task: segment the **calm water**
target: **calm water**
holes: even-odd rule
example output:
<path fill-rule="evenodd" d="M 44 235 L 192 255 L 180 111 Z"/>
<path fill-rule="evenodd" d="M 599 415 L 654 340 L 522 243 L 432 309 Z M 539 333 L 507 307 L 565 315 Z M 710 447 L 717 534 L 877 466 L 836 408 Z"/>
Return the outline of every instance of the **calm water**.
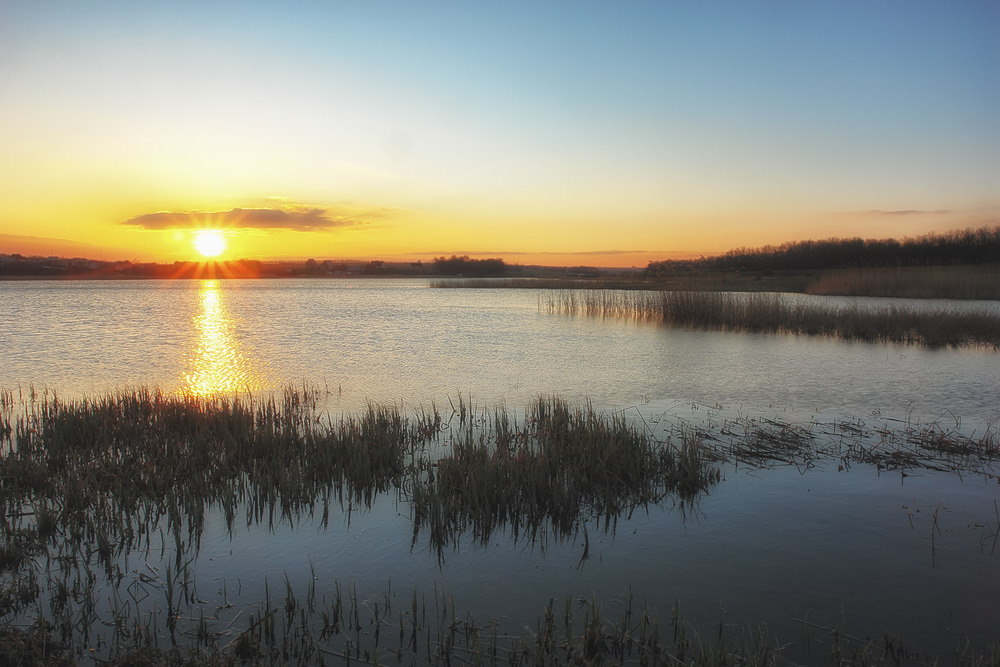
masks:
<path fill-rule="evenodd" d="M 537 395 L 553 395 L 610 410 L 627 409 L 665 432 L 677 421 L 712 423 L 740 416 L 774 418 L 800 426 L 846 419 L 865 424 L 937 424 L 975 434 L 1000 422 L 1000 355 L 984 350 L 937 350 L 795 337 L 672 330 L 646 324 L 554 316 L 539 312 L 537 291 L 430 289 L 421 281 L 230 281 L 44 282 L 0 283 L 5 308 L 0 311 L 0 386 L 17 392 L 55 390 L 64 398 L 146 384 L 170 391 L 267 390 L 304 382 L 324 389 L 331 412 L 352 412 L 371 400 L 415 408 L 435 403 L 444 413 L 460 394 L 485 409 L 501 404 L 516 411 Z M 461 611 L 504 622 L 513 632 L 532 625 L 549 598 L 596 594 L 604 600 L 619 599 L 627 586 L 667 616 L 675 599 L 704 623 L 762 621 L 801 637 L 795 618 L 831 625 L 843 614 L 858 632 L 902 631 L 946 651 L 965 628 L 979 640 L 996 636 L 995 600 L 1000 599 L 1000 550 L 991 549 L 989 534 L 998 527 L 994 504 L 1000 492 L 995 479 L 916 471 L 906 478 L 864 467 L 838 472 L 836 462 L 802 472 L 790 465 L 769 470 L 725 469 L 725 481 L 686 513 L 671 504 L 632 516 L 611 535 L 592 529 L 590 558 L 581 564 L 581 544 L 551 542 L 545 550 L 502 538 L 483 548 L 466 539 L 441 567 L 429 549 L 410 546 L 412 530 L 406 509 L 386 497 L 361 516 L 335 518 L 327 530 L 314 526 L 239 529 L 230 537 L 218 521 L 203 542 L 196 575 L 259 602 L 263 576 L 304 583 L 314 568 L 320 586 L 350 581 L 375 595 L 390 581 L 405 597 L 412 588 L 449 590 Z"/>

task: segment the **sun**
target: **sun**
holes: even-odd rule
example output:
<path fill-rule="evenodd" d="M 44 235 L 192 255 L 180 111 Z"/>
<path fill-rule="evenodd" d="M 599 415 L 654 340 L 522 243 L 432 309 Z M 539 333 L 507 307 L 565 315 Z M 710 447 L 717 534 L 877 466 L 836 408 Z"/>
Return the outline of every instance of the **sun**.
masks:
<path fill-rule="evenodd" d="M 212 258 L 217 257 L 225 251 L 227 243 L 225 233 L 219 230 L 203 230 L 194 232 L 194 237 L 192 242 L 197 252 L 205 258 Z"/>

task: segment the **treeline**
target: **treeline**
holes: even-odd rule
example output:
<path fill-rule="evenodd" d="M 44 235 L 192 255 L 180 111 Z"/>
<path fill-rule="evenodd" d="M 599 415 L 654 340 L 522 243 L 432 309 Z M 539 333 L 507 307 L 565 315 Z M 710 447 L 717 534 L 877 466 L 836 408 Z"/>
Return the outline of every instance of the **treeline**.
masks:
<path fill-rule="evenodd" d="M 647 278 L 680 273 L 713 271 L 764 272 L 900 266 L 925 266 L 1000 263 L 1000 226 L 929 234 L 901 241 L 896 239 L 864 240 L 860 238 L 799 241 L 758 248 L 738 248 L 721 255 L 693 260 L 669 260 L 650 262 L 644 272 Z"/>
<path fill-rule="evenodd" d="M 471 259 L 467 256 L 460 257 L 453 255 L 449 258 L 438 257 L 433 260 L 433 272 L 442 275 L 458 275 L 470 277 L 497 277 L 506 275 L 507 266 L 502 258 L 480 259 Z"/>

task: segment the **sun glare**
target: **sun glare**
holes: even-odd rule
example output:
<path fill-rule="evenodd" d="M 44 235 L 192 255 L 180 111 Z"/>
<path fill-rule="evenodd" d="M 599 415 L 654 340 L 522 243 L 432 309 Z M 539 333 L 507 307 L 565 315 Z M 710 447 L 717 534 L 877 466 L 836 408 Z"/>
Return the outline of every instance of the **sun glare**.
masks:
<path fill-rule="evenodd" d="M 193 244 L 197 252 L 204 257 L 209 258 L 217 257 L 225 251 L 226 247 L 226 240 L 224 232 L 217 230 L 206 230 L 194 232 Z"/>

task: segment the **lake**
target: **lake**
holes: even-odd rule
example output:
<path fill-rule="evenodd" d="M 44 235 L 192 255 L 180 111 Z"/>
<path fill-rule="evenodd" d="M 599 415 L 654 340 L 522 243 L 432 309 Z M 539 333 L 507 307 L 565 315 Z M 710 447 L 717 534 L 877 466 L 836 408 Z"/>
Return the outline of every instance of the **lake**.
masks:
<path fill-rule="evenodd" d="M 763 426 L 783 427 L 835 446 L 853 432 L 863 441 L 890 429 L 905 436 L 929 428 L 976 437 L 1000 424 L 1000 357 L 990 349 L 934 349 L 803 337 L 669 329 L 647 323 L 546 314 L 534 290 L 434 289 L 421 280 L 287 280 L 248 281 L 41 281 L 1 283 L 0 384 L 21 401 L 55 392 L 64 400 L 145 385 L 169 392 L 279 392 L 289 384 L 320 389 L 321 409 L 331 415 L 355 414 L 371 402 L 398 406 L 406 413 L 435 406 L 446 418 L 461 400 L 477 412 L 501 406 L 518 415 L 536 397 L 555 396 L 608 413 L 623 413 L 661 440 L 690 426 L 724 443 Z M 429 597 L 447 590 L 460 614 L 496 621 L 504 632 L 526 634 L 549 600 L 595 596 L 612 608 L 628 588 L 667 619 L 675 601 L 710 635 L 718 623 L 765 623 L 793 643 L 801 641 L 804 621 L 828 628 L 840 622 L 857 635 L 899 632 L 934 651 L 951 652 L 967 633 L 978 644 L 997 639 L 995 601 L 1000 598 L 998 484 L 995 474 L 887 470 L 873 465 L 843 466 L 829 455 L 803 464 L 720 464 L 724 479 L 689 507 L 670 500 L 622 518 L 613 533 L 589 522 L 586 559 L 580 538 L 530 544 L 501 536 L 483 546 L 466 537 L 440 561 L 424 542 L 413 543 L 409 510 L 394 497 L 381 495 L 371 507 L 334 517 L 325 528 L 311 518 L 292 525 L 238 527 L 230 534 L 218 512 L 211 518 L 192 570 L 202 589 L 254 605 L 278 585 L 317 586 L 329 595 L 336 580 L 375 600 L 389 587 L 406 600 L 414 589 Z"/>

